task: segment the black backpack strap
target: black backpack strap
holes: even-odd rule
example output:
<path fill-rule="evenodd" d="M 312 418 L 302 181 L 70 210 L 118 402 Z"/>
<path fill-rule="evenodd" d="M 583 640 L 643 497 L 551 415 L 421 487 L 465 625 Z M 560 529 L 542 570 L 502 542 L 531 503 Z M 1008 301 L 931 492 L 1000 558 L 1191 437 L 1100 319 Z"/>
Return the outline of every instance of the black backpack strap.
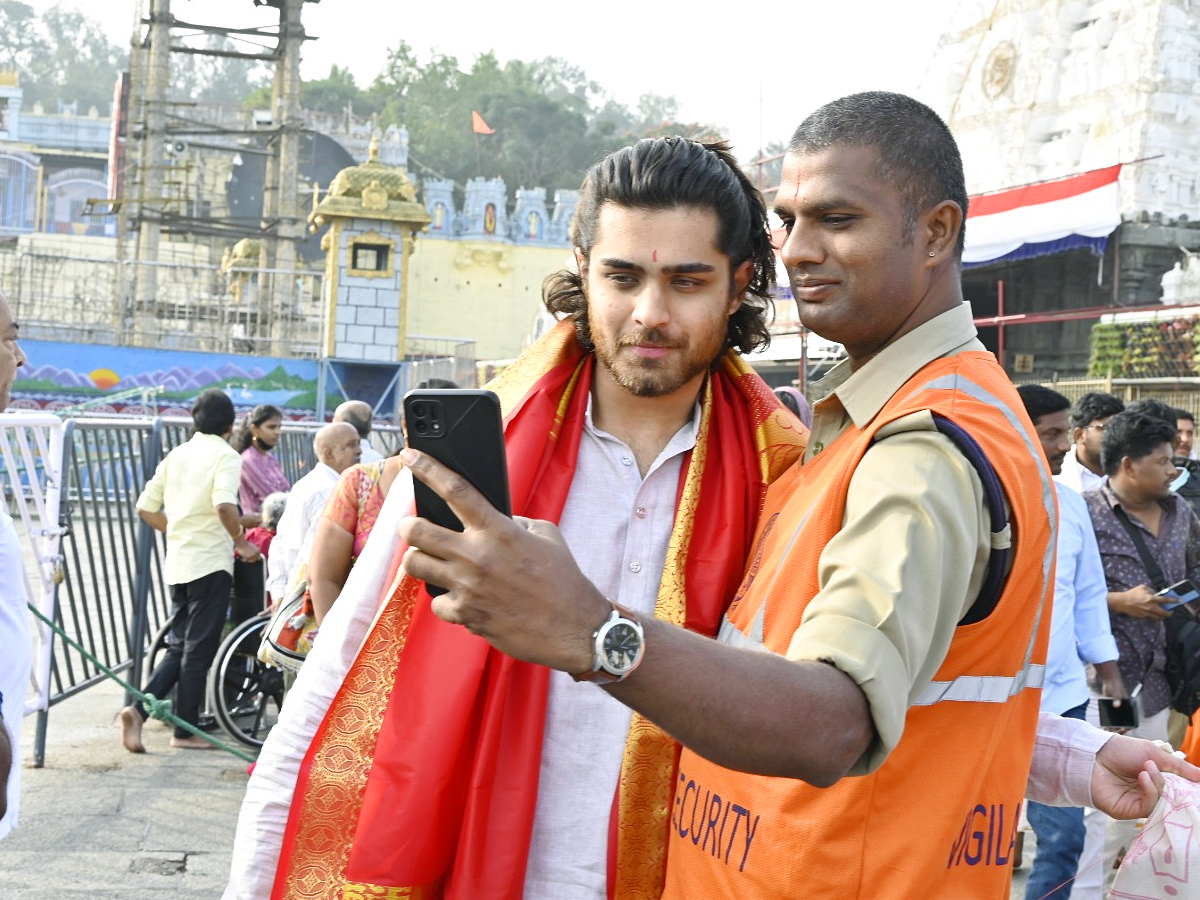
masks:
<path fill-rule="evenodd" d="M 1156 591 L 1161 591 L 1167 588 L 1168 584 L 1162 571 L 1154 556 L 1149 550 L 1139 529 L 1131 521 L 1123 509 L 1114 505 L 1113 510 L 1116 517 L 1129 534 L 1133 541 L 1149 577 Z"/>
<path fill-rule="evenodd" d="M 958 624 L 965 625 L 981 621 L 990 614 L 998 602 L 1007 581 L 1012 552 L 1010 527 L 1007 519 L 1005 496 L 998 476 L 979 443 L 963 428 L 937 413 L 931 413 L 936 428 L 953 442 L 975 469 L 980 479 L 988 507 L 992 547 L 984 579 L 977 598 Z"/>

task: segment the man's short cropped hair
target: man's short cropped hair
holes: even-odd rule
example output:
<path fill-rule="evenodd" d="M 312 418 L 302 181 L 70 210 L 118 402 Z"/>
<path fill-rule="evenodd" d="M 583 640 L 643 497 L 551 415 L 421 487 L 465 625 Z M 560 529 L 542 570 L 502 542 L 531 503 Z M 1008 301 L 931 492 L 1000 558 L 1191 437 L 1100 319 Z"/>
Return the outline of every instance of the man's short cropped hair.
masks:
<path fill-rule="evenodd" d="M 1183 408 L 1176 408 L 1175 413 L 1176 417 L 1176 421 L 1185 420 L 1195 423 L 1195 418 L 1192 412 Z"/>
<path fill-rule="evenodd" d="M 1018 387 L 1017 391 L 1032 422 L 1036 425 L 1041 417 L 1070 409 L 1070 400 L 1063 395 L 1042 385 L 1034 384 L 1026 384 Z"/>
<path fill-rule="evenodd" d="M 847 96 L 827 104 L 808 116 L 795 131 L 788 146 L 789 153 L 819 153 L 838 146 L 874 148 L 879 158 L 878 176 L 881 182 L 896 186 L 903 200 L 905 220 L 904 241 L 912 241 L 918 215 L 945 201 L 952 201 L 961 209 L 963 224 L 957 237 L 956 258 L 962 258 L 968 203 L 961 153 L 947 125 L 931 108 L 906 95 L 880 91 L 872 91 Z"/>
<path fill-rule="evenodd" d="M 1157 415 L 1127 409 L 1112 416 L 1106 424 L 1101 443 L 1101 462 L 1105 473 L 1111 477 L 1119 468 L 1124 458 L 1139 460 L 1150 454 L 1164 443 L 1173 448 L 1176 435 L 1175 427 Z"/>
<path fill-rule="evenodd" d="M 729 258 L 731 273 L 748 260 L 752 263 L 752 275 L 739 307 L 729 318 L 725 346 L 747 352 L 769 345 L 770 337 L 767 325 L 772 309 L 771 292 L 775 283 L 775 254 L 770 242 L 767 212 L 762 196 L 741 171 L 726 142 L 704 143 L 680 137 L 644 139 L 606 156 L 586 173 L 570 229 L 572 243 L 587 261 L 597 238 L 600 214 L 605 203 L 632 209 L 667 210 L 683 207 L 712 210 L 718 220 L 718 249 Z M 588 350 L 593 349 L 583 280 L 581 274 L 566 269 L 548 276 L 543 285 L 543 301 L 550 313 L 573 320 L 580 343 Z"/>
<path fill-rule="evenodd" d="M 1144 398 L 1130 403 L 1125 407 L 1125 411 L 1132 411 L 1158 417 L 1169 424 L 1172 428 L 1177 430 L 1178 410 L 1166 403 L 1155 398 Z"/>
<path fill-rule="evenodd" d="M 1072 408 L 1070 422 L 1072 428 L 1083 428 L 1100 419 L 1107 419 L 1123 411 L 1126 407 L 1121 400 L 1112 394 L 1101 392 L 1088 392 L 1079 398 Z"/>
<path fill-rule="evenodd" d="M 191 409 L 195 431 L 199 433 L 221 436 L 231 431 L 236 417 L 233 403 L 229 396 L 219 389 L 206 389 L 196 399 Z"/>

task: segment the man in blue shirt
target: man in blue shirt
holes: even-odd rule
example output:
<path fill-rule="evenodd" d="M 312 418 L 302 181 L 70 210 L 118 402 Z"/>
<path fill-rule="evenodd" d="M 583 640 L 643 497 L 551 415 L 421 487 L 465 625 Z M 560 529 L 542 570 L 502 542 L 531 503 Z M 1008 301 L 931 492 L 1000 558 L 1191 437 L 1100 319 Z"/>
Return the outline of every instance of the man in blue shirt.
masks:
<path fill-rule="evenodd" d="M 1059 514 L 1056 575 L 1052 620 L 1041 711 L 1083 720 L 1089 697 L 1085 663 L 1094 664 L 1104 695 L 1123 700 L 1128 697 L 1116 662 L 1118 651 L 1111 630 L 1107 604 L 1107 583 L 1087 507 L 1080 494 L 1056 480 Z M 1052 807 L 1030 801 L 1026 815 L 1037 837 L 1037 854 L 1026 887 L 1026 900 L 1068 900 L 1085 837 L 1084 811 L 1077 807 Z M 1059 476 L 1065 456 L 1071 449 L 1069 412 L 1071 403 L 1065 396 L 1039 385 L 1023 385 L 1017 388 L 1036 430 L 1052 474 Z"/>

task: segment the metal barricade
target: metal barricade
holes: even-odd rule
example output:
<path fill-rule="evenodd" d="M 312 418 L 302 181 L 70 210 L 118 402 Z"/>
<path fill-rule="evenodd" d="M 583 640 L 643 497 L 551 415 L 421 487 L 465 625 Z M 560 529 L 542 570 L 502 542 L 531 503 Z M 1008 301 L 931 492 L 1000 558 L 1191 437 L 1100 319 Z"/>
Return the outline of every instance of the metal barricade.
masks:
<path fill-rule="evenodd" d="M 0 573 L 1 578 L 22 580 L 24 597 L 47 618 L 54 618 L 59 585 L 63 578 L 62 535 L 60 502 L 63 482 L 64 423 L 54 415 L 39 413 L 0 414 L 0 495 L 11 512 L 21 537 L 26 564 L 20 573 Z M 53 631 L 39 622 L 33 627 L 36 638 L 32 671 L 32 693 L 26 697 L 25 714 L 38 712 L 37 745 L 40 749 L 44 744 L 47 711 L 50 701 L 50 676 L 52 664 Z M 30 570 L 37 572 L 37 583 L 30 582 Z"/>
<path fill-rule="evenodd" d="M 163 456 L 192 436 L 192 422 L 185 418 L 132 419 L 117 417 L 63 419 L 46 413 L 0 414 L 0 488 L 17 524 L 27 562 L 25 576 L 26 594 L 38 609 L 97 660 L 138 687 L 144 681 L 143 660 L 150 641 L 171 615 L 170 591 L 162 573 L 166 538 L 139 519 L 136 500 Z M 25 712 L 38 714 L 33 764 L 44 765 L 49 708 L 106 678 L 97 664 L 39 622 L 32 690 Z M 286 423 L 276 452 L 291 483 L 310 471 L 315 461 L 311 440 L 320 423 Z M 384 426 L 374 432 L 375 444 L 388 452 L 400 449 L 400 429 Z M 36 570 L 36 584 L 28 578 Z"/>
<path fill-rule="evenodd" d="M 144 682 L 143 660 L 150 641 L 171 615 L 170 591 L 164 577 L 165 537 L 140 520 L 135 500 L 167 452 L 191 438 L 192 422 L 187 418 L 130 419 L 118 417 L 60 419 L 50 413 L 0 414 L 0 486 L 17 522 L 26 558 L 26 594 L 38 609 L 97 660 L 138 687 Z M 49 708 L 106 678 L 99 666 L 48 628 L 39 624 L 34 669 L 34 690 L 25 711 L 38 714 L 33 764 L 43 766 Z M 311 440 L 320 423 L 287 423 L 276 452 L 291 483 L 310 471 L 315 460 Z M 28 580 L 31 571 L 38 571 L 37 585 Z"/>
<path fill-rule="evenodd" d="M 160 420 L 102 419 L 68 419 L 64 436 L 64 577 L 54 618 L 57 624 L 103 665 L 116 672 L 127 672 L 131 683 L 140 683 L 140 665 L 147 638 L 169 613 L 169 593 L 161 575 L 162 548 L 153 531 L 138 518 L 135 505 L 142 486 L 152 474 L 161 454 L 163 425 Z M 76 694 L 107 677 L 97 664 L 58 638 L 52 648 L 49 706 Z M 40 739 L 35 749 L 35 765 L 42 764 L 45 742 Z"/>

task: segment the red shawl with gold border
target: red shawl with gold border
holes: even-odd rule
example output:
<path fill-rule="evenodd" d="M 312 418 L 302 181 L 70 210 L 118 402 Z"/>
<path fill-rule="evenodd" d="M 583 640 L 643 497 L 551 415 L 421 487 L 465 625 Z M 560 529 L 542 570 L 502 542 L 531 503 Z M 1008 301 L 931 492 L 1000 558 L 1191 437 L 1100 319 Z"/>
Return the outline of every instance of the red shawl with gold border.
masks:
<path fill-rule="evenodd" d="M 422 584 L 401 573 L 312 742 L 301 767 L 271 900 L 357 900 L 361 898 L 443 898 L 447 900 L 521 900 L 536 796 L 550 670 L 502 655 L 483 640 L 434 616 Z M 712 636 L 741 578 L 766 487 L 798 458 L 806 432 L 739 356 L 723 355 L 704 387 L 697 443 L 681 472 L 677 512 L 656 607 L 657 617 Z M 514 363 L 491 386 L 502 400 L 513 511 L 519 515 L 558 521 L 572 482 L 594 359 L 581 351 L 570 324 L 562 323 Z M 678 744 L 636 712 L 632 720 L 610 828 L 609 895 L 616 898 L 656 898 L 661 894 Z"/>

